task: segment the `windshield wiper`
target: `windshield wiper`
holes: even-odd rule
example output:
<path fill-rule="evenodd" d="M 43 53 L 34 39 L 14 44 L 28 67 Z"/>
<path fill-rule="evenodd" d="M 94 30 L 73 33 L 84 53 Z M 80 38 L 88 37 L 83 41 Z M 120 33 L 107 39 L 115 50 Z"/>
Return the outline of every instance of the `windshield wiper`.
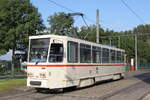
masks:
<path fill-rule="evenodd" d="M 37 65 L 40 61 L 39 59 L 35 64 Z"/>

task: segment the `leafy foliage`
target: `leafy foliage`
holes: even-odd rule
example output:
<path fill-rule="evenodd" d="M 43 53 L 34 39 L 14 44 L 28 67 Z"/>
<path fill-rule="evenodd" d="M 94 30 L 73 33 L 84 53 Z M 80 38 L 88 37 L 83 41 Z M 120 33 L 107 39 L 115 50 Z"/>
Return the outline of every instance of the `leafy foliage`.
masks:
<path fill-rule="evenodd" d="M 138 36 L 138 60 L 141 62 L 150 62 L 150 52 L 149 54 L 150 48 L 150 37 L 149 35 L 145 35 L 144 34 L 149 33 L 150 33 L 150 25 L 140 25 L 135 28 L 131 30 L 122 32 L 115 32 L 112 30 L 107 29 L 105 30 L 101 28 L 99 29 L 100 31 L 100 42 L 101 44 L 105 44 L 110 45 L 110 44 L 119 48 L 125 49 L 128 61 L 130 61 L 130 59 L 135 57 L 135 41 L 134 34 L 137 34 Z M 94 25 L 90 25 L 89 27 L 85 26 L 80 27 L 82 28 L 77 28 L 73 29 L 73 25 L 74 21 L 73 18 L 62 12 L 58 13 L 56 13 L 52 16 L 49 17 L 49 21 L 48 19 L 50 25 L 51 33 L 56 34 L 62 35 L 62 34 L 71 36 L 76 37 L 83 39 L 86 37 L 86 40 L 94 42 L 96 42 L 96 26 Z M 140 34 L 143 34 L 143 35 L 138 35 Z M 71 31 L 69 30 L 74 29 Z M 76 34 L 73 33 L 75 32 Z"/>
<path fill-rule="evenodd" d="M 89 41 L 96 42 L 96 26 L 94 25 L 92 25 L 88 27 L 84 26 L 83 26 L 80 28 L 79 37 L 84 38 Z M 102 28 L 98 29 L 100 30 L 100 35 L 103 35 L 104 34 L 104 30 Z"/>
<path fill-rule="evenodd" d="M 37 8 L 34 7 L 30 2 L 30 0 L 0 0 L 0 54 L 2 54 L 6 53 L 9 49 L 13 49 L 13 51 L 18 50 L 25 50 L 27 49 L 28 41 L 28 37 L 29 35 L 33 35 L 40 31 L 44 29 L 44 25 L 42 24 L 41 15 L 38 13 Z"/>
<path fill-rule="evenodd" d="M 69 16 L 63 12 L 58 12 L 60 13 L 55 13 L 54 15 L 49 17 L 48 20 L 49 23 L 51 27 L 50 28 L 50 32 L 53 34 L 58 34 L 63 35 L 61 34 L 65 35 L 70 34 L 67 32 L 74 31 L 73 25 L 74 21 L 72 17 L 70 16 Z"/>
<path fill-rule="evenodd" d="M 132 30 L 127 31 L 123 32 L 115 32 L 112 30 L 108 30 L 100 29 L 100 43 L 102 44 L 106 44 L 110 45 L 110 44 L 123 49 L 127 52 L 126 53 L 128 61 L 130 61 L 130 59 L 135 57 L 135 43 L 134 34 L 142 34 L 142 35 L 138 35 L 138 58 L 139 62 L 150 62 L 150 52 L 149 54 L 150 48 L 150 40 L 149 35 L 143 35 L 148 33 L 150 34 L 150 25 L 140 25 L 138 26 Z M 89 26 L 89 28 L 84 26 L 82 27 L 81 28 L 80 32 L 79 32 L 81 36 L 85 36 L 88 33 L 90 33 L 87 38 L 88 41 L 92 41 L 95 42 L 96 40 L 96 26 L 92 25 L 94 26 Z M 120 42 L 120 47 L 119 45 Z"/>

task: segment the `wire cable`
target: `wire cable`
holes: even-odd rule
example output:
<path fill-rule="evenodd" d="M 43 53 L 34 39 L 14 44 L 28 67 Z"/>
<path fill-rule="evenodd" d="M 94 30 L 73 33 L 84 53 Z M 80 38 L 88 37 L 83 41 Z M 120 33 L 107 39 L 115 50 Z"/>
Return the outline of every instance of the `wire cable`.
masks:
<path fill-rule="evenodd" d="M 89 29 L 90 29 L 83 16 L 81 16 L 83 20 L 83 21 L 87 27 Z M 85 40 L 89 34 L 89 33 L 88 31 L 84 38 Z"/>
<path fill-rule="evenodd" d="M 75 11 L 72 10 L 56 2 L 52 0 L 47 0 L 50 2 L 60 7 L 72 12 L 76 14 Z M 83 14 L 79 15 L 81 16 L 83 21 L 87 27 L 89 29 L 90 29 L 85 19 L 84 20 Z M 86 39 L 86 38 L 89 34 L 89 32 L 85 35 L 84 39 Z M 86 16 L 85 18 L 88 20 L 89 20 Z M 89 21 L 94 22 L 92 20 Z M 85 16 L 85 15 L 84 14 L 84 16 Z"/>
<path fill-rule="evenodd" d="M 90 19 L 85 15 L 84 14 L 84 18 L 90 22 L 92 23 L 96 23 L 94 20 Z"/>
<path fill-rule="evenodd" d="M 123 0 L 120 1 L 134 14 L 142 23 L 146 23 L 145 22 L 133 9 Z"/>
<path fill-rule="evenodd" d="M 72 11 L 74 10 L 67 8 L 69 7 L 65 7 L 65 6 L 58 3 L 52 0 L 47 0 L 50 2 L 58 6 L 71 12 L 75 13 L 77 11 Z M 94 23 L 96 22 L 88 18 L 84 15 L 86 17 L 84 18 L 93 23 Z M 84 21 L 85 23 L 85 20 Z"/>
<path fill-rule="evenodd" d="M 81 16 L 83 21 L 87 27 L 89 27 L 85 20 L 83 16 Z"/>
<path fill-rule="evenodd" d="M 129 34 L 123 35 L 111 36 L 102 36 L 99 38 L 111 38 L 122 37 L 135 36 L 135 35 L 139 36 L 143 36 L 150 35 L 150 33 L 143 33 L 145 34 L 141 33 L 137 33 L 139 34 Z"/>
<path fill-rule="evenodd" d="M 56 2 L 52 0 L 47 0 L 50 2 L 60 7 L 72 12 L 76 12 L 72 10 Z"/>

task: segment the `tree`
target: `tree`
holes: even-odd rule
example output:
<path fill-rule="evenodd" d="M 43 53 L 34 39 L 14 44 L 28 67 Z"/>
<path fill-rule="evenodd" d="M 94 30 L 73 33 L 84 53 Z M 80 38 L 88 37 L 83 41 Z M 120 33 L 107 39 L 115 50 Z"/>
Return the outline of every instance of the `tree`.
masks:
<path fill-rule="evenodd" d="M 12 61 L 14 64 L 15 56 L 14 57 L 16 49 L 17 50 L 21 50 L 25 51 L 27 48 L 28 43 L 28 39 L 29 35 L 33 35 L 40 31 L 41 31 L 44 29 L 44 25 L 42 23 L 41 16 L 38 12 L 37 8 L 34 7 L 30 2 L 30 0 L 0 0 L 0 53 L 2 54 L 6 53 L 9 49 L 12 49 L 13 53 L 12 54 Z"/>
<path fill-rule="evenodd" d="M 141 34 L 150 33 L 150 25 L 140 25 L 133 29 L 128 31 L 116 32 L 112 30 L 107 29 L 107 30 L 100 28 L 100 43 L 103 44 L 110 44 L 115 46 L 124 49 L 126 52 L 126 54 L 129 61 L 130 61 L 130 59 L 135 57 L 135 45 L 134 34 Z M 96 42 L 96 27 L 97 26 L 93 25 L 88 26 L 90 27 L 82 26 L 79 31 L 78 28 L 74 28 L 73 25 L 74 21 L 73 18 L 62 12 L 58 13 L 56 13 L 52 16 L 50 16 L 48 20 L 51 27 L 50 28 L 52 34 L 67 35 L 84 39 L 85 35 L 86 37 L 87 35 L 86 40 L 94 42 Z M 145 62 L 150 61 L 150 56 L 149 52 L 150 48 L 150 40 L 149 38 L 150 36 L 144 36 L 146 35 L 140 36 L 142 35 L 138 36 L 138 59 Z M 119 36 L 121 35 L 126 35 L 124 36 Z"/>
<path fill-rule="evenodd" d="M 70 31 L 72 32 L 74 30 L 73 25 L 74 21 L 72 17 L 71 16 L 67 16 L 69 15 L 64 13 L 65 12 L 58 12 L 60 13 L 55 13 L 54 15 L 49 17 L 48 20 L 48 21 L 50 25 L 50 30 L 51 34 L 59 34 L 63 35 L 61 34 L 68 35 Z"/>
<path fill-rule="evenodd" d="M 87 40 L 89 41 L 96 42 L 96 26 L 94 25 L 90 25 L 89 27 L 85 26 L 83 26 L 80 28 L 79 37 L 84 38 Z M 101 27 L 99 30 L 101 36 L 104 32 L 104 31 Z M 87 38 L 85 38 L 85 37 L 86 37 Z"/>

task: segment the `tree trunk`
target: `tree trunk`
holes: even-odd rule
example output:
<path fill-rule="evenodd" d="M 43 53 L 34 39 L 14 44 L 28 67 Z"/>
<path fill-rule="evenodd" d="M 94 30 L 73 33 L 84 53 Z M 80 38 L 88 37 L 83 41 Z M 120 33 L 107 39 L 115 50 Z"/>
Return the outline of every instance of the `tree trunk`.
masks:
<path fill-rule="evenodd" d="M 15 63 L 15 49 L 13 47 L 12 54 L 12 58 L 11 71 L 11 75 L 13 79 L 15 76 L 15 67 L 14 69 Z"/>

